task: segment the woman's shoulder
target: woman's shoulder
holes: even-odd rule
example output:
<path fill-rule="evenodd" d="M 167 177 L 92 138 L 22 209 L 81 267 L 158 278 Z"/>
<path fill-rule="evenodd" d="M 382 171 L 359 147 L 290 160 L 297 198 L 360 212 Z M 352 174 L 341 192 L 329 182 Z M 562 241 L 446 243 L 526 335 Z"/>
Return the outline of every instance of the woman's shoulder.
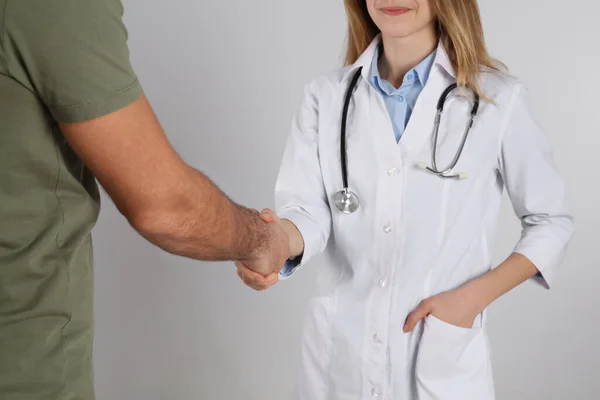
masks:
<path fill-rule="evenodd" d="M 500 100 L 503 98 L 508 98 L 526 89 L 523 81 L 518 77 L 512 74 L 506 69 L 485 69 L 480 72 L 479 84 L 484 95 L 495 100 Z"/>
<path fill-rule="evenodd" d="M 306 84 L 307 88 L 316 95 L 326 95 L 335 91 L 339 90 L 344 87 L 345 78 L 352 72 L 352 66 L 345 66 L 324 71 L 314 76 Z"/>

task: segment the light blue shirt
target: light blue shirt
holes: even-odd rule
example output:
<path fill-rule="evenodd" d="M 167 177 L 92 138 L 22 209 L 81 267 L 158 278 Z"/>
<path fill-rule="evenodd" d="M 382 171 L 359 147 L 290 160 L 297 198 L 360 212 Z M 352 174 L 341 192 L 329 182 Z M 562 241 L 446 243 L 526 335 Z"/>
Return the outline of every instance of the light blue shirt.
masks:
<path fill-rule="evenodd" d="M 399 141 L 404 131 L 419 96 L 424 86 L 426 85 L 435 56 L 435 50 L 426 58 L 406 74 L 401 86 L 397 89 L 385 79 L 381 78 L 378 68 L 378 61 L 381 47 L 379 46 L 375 52 L 371 65 L 370 80 L 374 87 L 382 94 L 384 102 L 389 113 L 397 142 Z"/>

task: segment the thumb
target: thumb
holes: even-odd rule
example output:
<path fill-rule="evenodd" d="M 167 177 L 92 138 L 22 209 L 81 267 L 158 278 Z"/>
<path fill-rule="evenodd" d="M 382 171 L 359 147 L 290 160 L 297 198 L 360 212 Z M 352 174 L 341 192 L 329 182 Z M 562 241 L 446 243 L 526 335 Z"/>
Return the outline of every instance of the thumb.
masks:
<path fill-rule="evenodd" d="M 260 213 L 260 217 L 266 222 L 271 222 L 275 221 L 275 222 L 279 220 L 278 216 L 270 209 L 266 208 Z"/>
<path fill-rule="evenodd" d="M 427 299 L 421 302 L 417 307 L 417 308 L 410 313 L 407 318 L 403 329 L 405 333 L 412 331 L 415 327 L 417 323 L 431 313 L 433 307 L 432 302 Z"/>

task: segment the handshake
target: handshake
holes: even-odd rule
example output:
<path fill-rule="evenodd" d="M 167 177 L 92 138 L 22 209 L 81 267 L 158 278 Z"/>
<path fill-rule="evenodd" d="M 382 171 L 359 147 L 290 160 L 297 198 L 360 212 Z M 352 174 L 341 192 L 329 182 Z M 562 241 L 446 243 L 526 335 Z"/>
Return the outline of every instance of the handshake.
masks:
<path fill-rule="evenodd" d="M 302 236 L 294 224 L 286 219 L 281 220 L 271 209 L 265 209 L 261 212 L 254 210 L 259 215 L 262 220 L 268 224 L 266 239 L 251 258 L 243 261 L 235 261 L 238 275 L 246 285 L 257 291 L 266 290 L 278 282 L 279 273 L 284 266 L 287 260 L 291 257 L 299 256 L 303 251 L 304 245 Z"/>

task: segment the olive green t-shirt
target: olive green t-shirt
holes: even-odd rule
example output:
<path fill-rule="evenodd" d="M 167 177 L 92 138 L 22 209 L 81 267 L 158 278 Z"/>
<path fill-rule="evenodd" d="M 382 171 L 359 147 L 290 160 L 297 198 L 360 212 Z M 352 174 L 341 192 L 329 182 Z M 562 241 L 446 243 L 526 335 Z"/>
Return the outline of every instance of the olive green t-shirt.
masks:
<path fill-rule="evenodd" d="M 130 65 L 126 30 L 122 22 L 123 7 L 119 0 L 0 0 L 0 400 L 94 400 L 92 361 L 93 318 L 93 283 L 91 231 L 96 221 L 99 209 L 99 194 L 94 177 L 65 141 L 57 122 L 76 122 L 93 119 L 120 109 L 139 98 L 143 92 Z"/>

